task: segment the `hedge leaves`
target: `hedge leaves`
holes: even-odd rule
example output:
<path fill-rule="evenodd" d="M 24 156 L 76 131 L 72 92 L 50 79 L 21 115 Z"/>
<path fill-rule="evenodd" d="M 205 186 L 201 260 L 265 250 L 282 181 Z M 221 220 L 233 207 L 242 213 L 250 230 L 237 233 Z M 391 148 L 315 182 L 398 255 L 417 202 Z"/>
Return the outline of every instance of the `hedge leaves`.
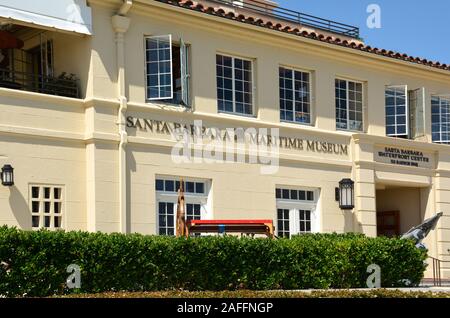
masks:
<path fill-rule="evenodd" d="M 0 296 L 43 296 L 72 293 L 93 293 L 111 291 L 155 291 L 181 289 L 190 290 L 223 290 L 250 289 L 254 290 L 295 289 L 359 288 L 366 287 L 367 268 L 371 263 L 381 266 L 382 287 L 403 287 L 408 281 L 413 285 L 419 284 L 423 276 L 426 253 L 416 248 L 412 241 L 386 238 L 370 238 L 357 234 L 316 234 L 297 236 L 290 240 L 284 239 L 275 240 L 227 237 L 208 237 L 182 238 L 151 236 L 77 232 L 25 231 L 3 226 L 0 231 Z M 68 276 L 66 269 L 71 263 L 81 267 L 81 288 L 76 290 L 68 289 L 65 283 Z"/>

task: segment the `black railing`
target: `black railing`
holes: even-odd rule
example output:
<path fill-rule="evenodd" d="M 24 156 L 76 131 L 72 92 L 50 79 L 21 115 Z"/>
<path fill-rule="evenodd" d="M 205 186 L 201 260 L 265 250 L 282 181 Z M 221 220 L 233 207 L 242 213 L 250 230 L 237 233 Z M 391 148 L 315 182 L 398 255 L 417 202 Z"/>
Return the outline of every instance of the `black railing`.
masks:
<path fill-rule="evenodd" d="M 0 68 L 0 87 L 8 88 L 41 93 L 75 98 L 79 98 L 78 80 L 72 75 L 67 75 L 64 73 L 57 77 L 40 75 L 40 74 L 27 73 Z"/>
<path fill-rule="evenodd" d="M 254 0 L 251 2 L 243 3 L 243 1 L 223 0 L 207 0 L 210 1 L 238 8 L 243 8 L 246 10 L 250 11 L 266 16 L 289 22 L 303 25 L 318 29 L 359 39 L 360 37 L 360 31 L 358 27 L 353 26 L 318 17 L 288 9 L 279 7 L 271 7 L 263 3 Z"/>
<path fill-rule="evenodd" d="M 433 268 L 433 285 L 436 286 L 442 286 L 441 269 L 441 262 L 440 260 L 433 257 L 428 257 L 432 260 Z"/>

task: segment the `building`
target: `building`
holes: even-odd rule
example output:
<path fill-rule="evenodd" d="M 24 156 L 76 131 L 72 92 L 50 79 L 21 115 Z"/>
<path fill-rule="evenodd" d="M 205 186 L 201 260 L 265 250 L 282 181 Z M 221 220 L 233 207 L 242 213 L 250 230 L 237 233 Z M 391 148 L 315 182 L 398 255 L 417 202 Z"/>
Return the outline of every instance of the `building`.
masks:
<path fill-rule="evenodd" d="M 450 79 L 450 66 L 367 46 L 359 39 L 359 28 L 283 10 L 271 1 L 236 1 L 120 0 L 86 0 L 42 1 L 32 5 L 23 1 L 1 0 L 0 5 L 1 26 L 0 91 L 0 166 L 11 165 L 14 169 L 14 186 L 0 186 L 0 223 L 27 229 L 40 228 L 173 235 L 176 193 L 181 177 L 185 180 L 188 217 L 210 219 L 273 219 L 279 236 L 310 232 L 361 232 L 370 236 L 401 234 L 439 211 L 445 212 L 436 229 L 426 240 L 430 255 L 443 261 L 450 261 Z M 268 145 L 279 149 L 275 157 L 262 155 L 254 161 L 245 148 L 242 162 L 224 163 L 217 157 L 207 160 L 181 162 L 173 159 L 172 151 L 178 143 L 171 134 L 180 127 L 194 133 L 198 128 L 212 140 L 228 139 L 227 129 L 252 129 L 257 132 L 255 144 L 259 151 Z M 354 180 L 354 209 L 342 210 L 336 200 L 336 189 L 342 179 Z M 262 171 L 270 158 L 277 159 L 276 169 L 269 173 Z M 443 277 L 450 278 L 450 263 L 443 263 Z M 265 128 L 277 129 L 278 135 L 263 136 Z"/>

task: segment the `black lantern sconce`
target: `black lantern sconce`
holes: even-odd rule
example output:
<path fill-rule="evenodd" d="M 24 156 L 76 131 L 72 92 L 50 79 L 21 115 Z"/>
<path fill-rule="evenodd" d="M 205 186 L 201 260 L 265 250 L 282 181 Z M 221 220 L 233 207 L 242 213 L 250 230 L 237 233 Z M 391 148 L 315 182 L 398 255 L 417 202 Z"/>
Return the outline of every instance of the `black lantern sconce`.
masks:
<path fill-rule="evenodd" d="M 339 203 L 339 205 L 340 209 L 345 210 L 352 210 L 354 207 L 354 183 L 355 182 L 350 179 L 344 179 L 339 182 L 339 188 L 335 188 L 335 198 Z"/>
<path fill-rule="evenodd" d="M 5 186 L 13 186 L 14 184 L 14 175 L 13 171 L 14 169 L 11 165 L 7 164 L 6 164 L 2 167 L 1 172 L 1 177 L 2 185 Z"/>

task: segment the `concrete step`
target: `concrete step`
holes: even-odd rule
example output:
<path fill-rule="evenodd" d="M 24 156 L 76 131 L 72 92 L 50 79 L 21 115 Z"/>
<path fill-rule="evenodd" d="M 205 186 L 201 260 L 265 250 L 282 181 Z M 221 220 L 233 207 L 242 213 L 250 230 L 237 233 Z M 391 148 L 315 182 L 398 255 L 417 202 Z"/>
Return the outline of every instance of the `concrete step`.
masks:
<path fill-rule="evenodd" d="M 434 281 L 433 278 L 424 278 L 421 283 L 420 286 L 423 287 L 429 287 L 434 286 L 438 283 Z M 441 279 L 441 283 L 440 286 L 445 287 L 450 287 L 450 279 Z"/>

